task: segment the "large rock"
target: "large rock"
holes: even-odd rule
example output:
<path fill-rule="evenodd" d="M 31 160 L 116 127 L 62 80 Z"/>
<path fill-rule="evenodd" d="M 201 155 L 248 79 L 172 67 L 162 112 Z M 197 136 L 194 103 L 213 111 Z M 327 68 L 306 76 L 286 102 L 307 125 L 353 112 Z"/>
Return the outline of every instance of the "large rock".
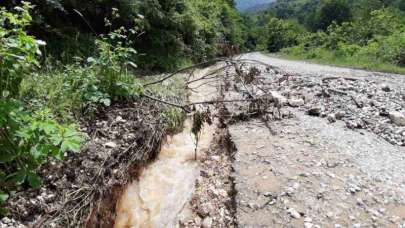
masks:
<path fill-rule="evenodd" d="M 296 210 L 293 208 L 291 208 L 287 210 L 287 213 L 293 218 L 297 219 L 301 218 L 301 214 Z"/>
<path fill-rule="evenodd" d="M 304 105 L 305 103 L 303 99 L 290 99 L 289 98 L 288 103 L 291 107 L 299 107 Z"/>
<path fill-rule="evenodd" d="M 213 219 L 211 217 L 207 217 L 203 220 L 202 224 L 202 228 L 211 228 L 213 224 Z"/>
<path fill-rule="evenodd" d="M 383 84 L 382 83 L 381 88 L 384 92 L 390 92 L 391 90 L 390 86 L 387 84 Z"/>
<path fill-rule="evenodd" d="M 312 107 L 307 110 L 307 114 L 311 116 L 320 116 L 322 111 L 322 108 L 319 106 L 315 106 L 313 107 Z"/>
<path fill-rule="evenodd" d="M 279 106 L 283 106 L 287 103 L 287 99 L 282 95 L 279 93 L 275 91 L 271 91 L 270 94 L 270 95 L 274 102 L 276 102 Z"/>
<path fill-rule="evenodd" d="M 403 113 L 394 111 L 389 113 L 389 117 L 394 124 L 400 126 L 405 126 L 405 115 Z"/>

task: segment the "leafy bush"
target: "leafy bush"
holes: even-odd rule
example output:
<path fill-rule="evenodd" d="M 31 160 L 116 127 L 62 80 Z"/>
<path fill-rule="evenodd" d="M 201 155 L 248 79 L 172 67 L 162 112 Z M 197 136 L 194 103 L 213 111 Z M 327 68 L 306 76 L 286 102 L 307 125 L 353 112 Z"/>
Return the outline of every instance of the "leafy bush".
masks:
<path fill-rule="evenodd" d="M 313 59 L 324 60 L 328 62 L 355 65 L 370 68 L 375 68 L 398 71 L 397 67 L 404 66 L 405 60 L 404 54 L 405 44 L 405 21 L 403 16 L 403 12 L 390 8 L 383 8 L 371 12 L 366 16 L 362 17 L 350 22 L 345 22 L 340 25 L 334 23 L 324 32 L 311 33 L 300 37 L 297 46 L 290 48 L 284 49 L 283 52 L 290 55 Z"/>
<path fill-rule="evenodd" d="M 298 37 L 302 34 L 304 30 L 296 23 L 291 21 L 285 21 L 275 18 L 271 18 L 267 25 L 267 43 L 266 41 L 267 50 L 271 52 L 276 52 L 283 48 L 292 46 L 297 45 Z"/>
<path fill-rule="evenodd" d="M 65 66 L 61 69 L 54 69 L 50 68 L 48 72 L 34 74 L 22 82 L 22 95 L 26 101 L 35 107 L 50 107 L 60 120 L 67 119 L 72 120 L 74 116 L 77 118 L 85 114 L 90 114 L 94 112 L 99 105 L 109 106 L 112 101 L 129 97 L 138 96 L 142 93 L 143 88 L 139 82 L 131 73 L 131 68 L 136 68 L 136 65 L 130 59 L 134 58 L 136 51 L 130 47 L 131 43 L 128 39 L 127 30 L 123 28 L 120 28 L 96 40 L 96 45 L 95 55 L 86 59 L 76 58 L 76 62 Z"/>
<path fill-rule="evenodd" d="M 316 26 L 312 29 L 316 30 L 318 29 L 325 30 L 333 23 L 340 24 L 351 19 L 352 15 L 350 7 L 347 0 L 326 0 L 321 2 L 320 8 L 318 10 L 316 17 L 314 18 L 315 22 L 313 24 Z"/>
<path fill-rule="evenodd" d="M 18 95 L 20 83 L 24 77 L 33 67 L 38 65 L 38 62 L 36 58 L 39 53 L 40 55 L 39 47 L 40 41 L 29 35 L 25 31 L 26 28 L 30 23 L 32 19 L 28 11 L 32 8 L 29 3 L 24 2 L 22 7 L 15 7 L 16 14 L 7 11 L 3 8 L 0 8 L 0 97 L 6 98 L 7 97 L 14 97 Z"/>
<path fill-rule="evenodd" d="M 166 124 L 166 127 L 169 132 L 175 132 L 181 129 L 182 129 L 183 124 L 185 117 L 185 113 L 181 110 L 177 108 L 169 107 L 171 108 L 167 108 L 161 115 L 163 118 Z"/>
<path fill-rule="evenodd" d="M 76 125 L 59 124 L 52 115 L 49 110 L 45 108 L 35 111 L 25 109 L 24 104 L 14 99 L 19 97 L 21 82 L 30 75 L 30 71 L 33 67 L 38 65 L 37 57 L 40 53 L 39 46 L 42 42 L 29 35 L 25 32 L 25 28 L 29 25 L 32 19 L 29 13 L 31 7 L 29 3 L 23 2 L 23 7 L 15 7 L 15 13 L 7 11 L 3 8 L 0 9 L 0 92 L 0 166 L 0 204 L 7 199 L 6 191 L 11 190 L 17 186 L 27 183 L 33 187 L 37 187 L 42 183 L 36 172 L 39 167 L 47 161 L 49 157 L 62 158 L 65 152 L 70 151 L 78 151 L 83 140 L 82 135 L 76 131 Z M 0 213 L 5 212 L 1 209 Z"/>
<path fill-rule="evenodd" d="M 3 182 L 9 182 L 9 185 L 15 184 L 20 185 L 26 181 L 33 187 L 38 187 L 40 184 L 40 178 L 34 173 L 42 164 L 46 162 L 49 156 L 59 159 L 63 158 L 65 152 L 70 151 L 78 152 L 80 145 L 83 140 L 81 134 L 76 131 L 76 126 L 57 123 L 49 111 L 45 109 L 40 111 L 33 112 L 25 111 L 22 105 L 15 101 L 10 100 L 8 101 L 0 101 L 0 147 L 3 149 L 0 157 L 0 163 L 5 169 L 6 178 L 1 180 L 1 186 L 5 186 Z"/>
<path fill-rule="evenodd" d="M 81 115 L 93 113 L 100 104 L 108 106 L 111 102 L 110 95 L 100 89 L 101 82 L 97 76 L 96 72 L 90 68 L 81 66 L 78 62 L 75 64 L 68 65 L 61 69 L 51 70 L 47 72 L 31 75 L 24 80 L 21 87 L 21 92 L 23 99 L 35 109 L 43 107 L 50 107 L 57 118 L 64 120 L 73 121 L 75 117 L 79 118 Z"/>
<path fill-rule="evenodd" d="M 294 46 L 298 44 L 299 39 L 305 31 L 297 22 L 293 21 L 278 19 L 270 16 L 264 26 L 257 27 L 250 30 L 250 34 L 248 36 L 250 45 L 255 45 L 257 50 L 266 50 L 272 52 L 276 52 L 283 48 Z"/>

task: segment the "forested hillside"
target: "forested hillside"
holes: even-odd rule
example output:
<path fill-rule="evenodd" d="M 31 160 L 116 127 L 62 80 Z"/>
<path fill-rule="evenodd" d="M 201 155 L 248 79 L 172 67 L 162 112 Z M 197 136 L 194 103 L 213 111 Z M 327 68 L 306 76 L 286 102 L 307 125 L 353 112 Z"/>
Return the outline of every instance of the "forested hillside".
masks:
<path fill-rule="evenodd" d="M 361 0 L 280 0 L 271 5 L 269 9 L 263 12 L 247 16 L 246 21 L 250 30 L 246 45 L 251 49 L 264 50 L 275 52 L 281 51 L 290 56 L 308 59 L 314 59 L 331 63 L 344 64 L 383 70 L 404 72 L 399 68 L 404 66 L 405 40 L 405 22 L 404 18 L 405 2 L 400 0 L 385 1 L 375 0 L 367 1 Z"/>
<path fill-rule="evenodd" d="M 243 12 L 254 12 L 260 10 L 266 9 L 269 5 L 270 3 L 276 1 L 274 0 L 237 0 L 235 1 L 236 3 L 237 9 Z"/>

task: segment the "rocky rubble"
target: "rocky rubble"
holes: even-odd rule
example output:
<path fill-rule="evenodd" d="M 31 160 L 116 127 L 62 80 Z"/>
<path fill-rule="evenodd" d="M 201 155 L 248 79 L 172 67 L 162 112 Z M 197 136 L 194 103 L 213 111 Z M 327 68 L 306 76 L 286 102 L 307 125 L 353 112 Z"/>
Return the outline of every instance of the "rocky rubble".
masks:
<path fill-rule="evenodd" d="M 11 219 L 7 217 L 5 217 L 0 220 L 0 228 L 26 228 L 26 226 L 11 218 Z"/>
<path fill-rule="evenodd" d="M 344 121 L 348 129 L 367 129 L 382 137 L 392 144 L 396 145 L 405 146 L 405 86 L 395 85 L 389 85 L 374 79 L 360 78 L 336 77 L 325 77 L 295 76 L 280 84 L 272 83 L 270 88 L 278 91 L 289 100 L 288 105 L 292 107 L 297 107 L 311 115 L 326 118 L 332 123 L 338 120 Z M 276 80 L 284 76 L 281 74 L 276 76 L 272 75 L 270 80 Z M 305 104 L 301 103 L 305 100 Z"/>
<path fill-rule="evenodd" d="M 233 180 L 231 177 L 232 169 L 231 152 L 226 137 L 227 137 L 225 129 L 220 129 L 214 140 L 215 141 L 209 150 L 202 154 L 200 176 L 197 180 L 196 186 L 196 190 L 190 203 L 192 212 L 190 215 L 184 217 L 180 222 L 182 227 L 200 227 L 204 228 L 223 227 L 235 227 L 234 215 L 235 211 L 233 200 L 234 191 L 233 186 Z"/>
<path fill-rule="evenodd" d="M 266 110 L 270 115 L 270 119 L 244 119 L 229 126 L 229 132 L 237 150 L 234 161 L 234 169 L 238 225 L 242 227 L 303 227 L 307 228 L 334 227 L 405 227 L 405 203 L 404 199 L 405 179 L 404 127 L 402 121 L 405 114 L 405 78 L 401 76 L 325 66 L 271 58 L 258 54 L 252 54 L 251 57 L 279 67 L 275 70 L 259 69 L 265 74 L 260 77 L 265 78 L 259 90 L 243 85 L 230 87 L 240 91 L 244 86 L 255 98 L 263 91 L 280 94 L 287 102 L 282 104 L 281 112 L 292 112 L 293 118 L 271 118 L 272 109 L 278 108 L 275 104 Z"/>

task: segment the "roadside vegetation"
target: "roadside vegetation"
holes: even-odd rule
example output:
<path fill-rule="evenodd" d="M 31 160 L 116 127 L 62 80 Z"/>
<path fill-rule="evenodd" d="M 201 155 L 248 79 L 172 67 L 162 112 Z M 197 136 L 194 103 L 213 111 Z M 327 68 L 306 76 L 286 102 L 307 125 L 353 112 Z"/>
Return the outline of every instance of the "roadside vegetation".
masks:
<path fill-rule="evenodd" d="M 386 1 L 374 0 L 370 1 L 334 0 L 281 0 L 272 4 L 268 10 L 245 16 L 245 23 L 250 24 L 246 46 L 252 50 L 256 50 L 272 52 L 278 52 L 287 57 L 312 60 L 319 62 L 340 65 L 344 65 L 391 72 L 405 73 L 405 5 L 403 1 Z"/>
<path fill-rule="evenodd" d="M 208 60 L 222 54 L 219 50 L 220 45 L 239 46 L 245 41 L 242 36 L 241 17 L 234 7 L 233 1 L 219 0 L 206 2 L 195 0 L 123 1 L 97 1 L 97 3 L 53 0 L 54 1 L 8 1 L 0 3 L 0 182 L 0 216 L 6 215 L 9 211 L 1 206 L 14 192 L 32 188 L 40 188 L 43 177 L 38 174 L 38 170 L 46 163 L 64 159 L 68 152 L 79 152 L 87 137 L 80 127 L 82 121 L 91 120 L 100 108 L 111 106 L 115 103 L 136 100 L 143 96 L 146 92 L 157 97 L 168 97 L 185 92 L 173 85 L 170 89 L 163 89 L 156 86 L 146 89 L 142 85 L 151 80 L 142 76 L 147 73 L 168 71 L 197 62 Z M 174 131 L 181 126 L 184 114 L 181 110 L 170 108 L 160 114 L 168 131 Z"/>

